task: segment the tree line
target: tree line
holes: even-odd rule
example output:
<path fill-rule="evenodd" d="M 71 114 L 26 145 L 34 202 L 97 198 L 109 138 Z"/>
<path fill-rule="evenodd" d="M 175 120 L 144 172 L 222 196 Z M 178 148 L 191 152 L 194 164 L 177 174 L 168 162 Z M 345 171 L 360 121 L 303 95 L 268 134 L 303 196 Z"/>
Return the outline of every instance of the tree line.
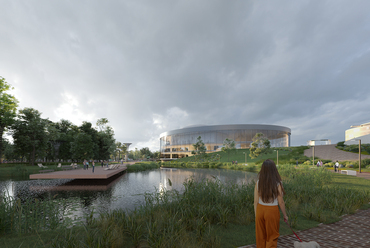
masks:
<path fill-rule="evenodd" d="M 18 101 L 14 96 L 7 92 L 13 88 L 6 82 L 4 78 L 0 77 L 0 164 L 3 159 L 9 160 L 26 161 L 33 165 L 37 159 L 45 159 L 49 161 L 66 161 L 71 159 L 76 161 L 80 161 L 84 159 L 107 160 L 110 158 L 118 159 L 123 158 L 127 151 L 125 145 L 120 142 L 115 141 L 113 128 L 107 124 L 110 122 L 105 118 L 98 119 L 94 128 L 92 123 L 85 121 L 79 126 L 74 125 L 68 120 L 63 119 L 58 122 L 53 122 L 46 118 L 41 118 L 41 112 L 32 108 L 25 108 L 17 111 Z M 151 152 L 148 147 L 137 151 L 133 151 L 129 154 L 133 159 L 152 158 L 157 154 Z M 2 138 L 5 131 L 12 136 L 13 144 L 7 140 Z"/>

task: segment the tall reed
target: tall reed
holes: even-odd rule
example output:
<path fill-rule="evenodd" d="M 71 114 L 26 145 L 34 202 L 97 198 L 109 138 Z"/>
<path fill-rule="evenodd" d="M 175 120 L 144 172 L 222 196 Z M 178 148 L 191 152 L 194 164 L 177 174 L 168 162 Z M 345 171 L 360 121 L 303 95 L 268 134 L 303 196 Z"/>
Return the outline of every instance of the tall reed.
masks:
<path fill-rule="evenodd" d="M 70 224 L 70 219 L 64 217 L 67 212 L 67 204 L 65 200 L 59 199 L 43 200 L 43 201 L 36 199 L 27 199 L 22 202 L 20 199 L 17 199 L 5 193 L 0 197 L 0 233 L 15 233 L 19 234 L 30 233 L 34 233 L 38 231 L 52 230 L 62 226 Z"/>

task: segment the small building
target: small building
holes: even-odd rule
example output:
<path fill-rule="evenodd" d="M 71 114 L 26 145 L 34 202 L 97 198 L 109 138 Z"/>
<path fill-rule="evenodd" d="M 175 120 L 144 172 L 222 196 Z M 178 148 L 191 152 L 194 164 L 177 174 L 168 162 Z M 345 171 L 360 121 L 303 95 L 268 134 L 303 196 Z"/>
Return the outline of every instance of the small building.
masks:
<path fill-rule="evenodd" d="M 329 139 L 322 139 L 318 140 L 311 140 L 307 141 L 307 145 L 310 146 L 326 145 L 330 145 L 331 144 L 331 140 Z"/>

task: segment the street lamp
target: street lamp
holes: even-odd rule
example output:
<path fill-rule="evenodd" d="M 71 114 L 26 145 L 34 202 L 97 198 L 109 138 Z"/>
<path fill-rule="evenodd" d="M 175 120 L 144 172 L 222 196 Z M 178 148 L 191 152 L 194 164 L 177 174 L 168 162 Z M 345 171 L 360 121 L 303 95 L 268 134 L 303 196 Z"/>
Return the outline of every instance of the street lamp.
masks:
<path fill-rule="evenodd" d="M 359 173 L 361 173 L 361 139 L 352 139 L 354 140 L 358 140 L 359 142 Z"/>
<path fill-rule="evenodd" d="M 247 152 L 243 152 L 244 155 L 245 153 L 245 165 L 247 165 Z"/>
<path fill-rule="evenodd" d="M 313 162 L 313 166 L 315 166 L 315 158 L 314 160 L 315 156 L 315 146 L 312 146 L 312 152 Z"/>

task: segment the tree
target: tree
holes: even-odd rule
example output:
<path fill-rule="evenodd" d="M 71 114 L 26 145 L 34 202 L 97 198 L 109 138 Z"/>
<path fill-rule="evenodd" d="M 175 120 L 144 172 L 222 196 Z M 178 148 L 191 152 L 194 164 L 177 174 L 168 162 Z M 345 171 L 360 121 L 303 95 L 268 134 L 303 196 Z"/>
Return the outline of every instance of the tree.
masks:
<path fill-rule="evenodd" d="M 257 134 L 253 137 L 251 145 L 250 152 L 249 156 L 253 159 L 258 157 L 261 154 L 266 154 L 270 152 L 270 142 L 265 136 L 264 138 L 264 134 L 260 133 L 255 133 Z"/>
<path fill-rule="evenodd" d="M 153 156 L 153 154 L 148 147 L 147 147 L 140 149 L 141 157 L 147 159 L 152 158 Z"/>
<path fill-rule="evenodd" d="M 105 131 L 109 126 L 106 125 L 109 123 L 109 122 L 107 118 L 101 118 L 97 120 L 96 124 L 98 127 L 100 132 L 101 131 Z"/>
<path fill-rule="evenodd" d="M 128 157 L 131 159 L 136 160 L 140 159 L 141 158 L 141 154 L 140 149 L 139 151 L 136 147 L 135 150 L 133 150 L 129 151 Z"/>
<path fill-rule="evenodd" d="M 61 144 L 60 137 L 60 131 L 57 127 L 56 124 L 49 120 L 48 121 L 46 129 L 46 130 L 48 138 L 48 147 L 46 153 L 47 153 L 46 158 L 49 159 L 55 160 L 58 157 L 59 153 L 59 149 Z"/>
<path fill-rule="evenodd" d="M 155 151 L 153 154 L 153 158 L 156 159 L 160 159 L 160 151 Z"/>
<path fill-rule="evenodd" d="M 111 155 L 115 154 L 116 150 L 116 146 L 114 136 L 114 132 L 112 127 L 108 125 L 106 125 L 110 122 L 105 118 L 102 118 L 97 121 L 96 125 L 99 127 L 99 131 L 98 131 L 96 136 L 97 146 L 97 154 L 96 158 L 100 160 L 104 160 L 109 159 L 110 155 Z"/>
<path fill-rule="evenodd" d="M 3 144 L 3 156 L 6 160 L 10 161 L 9 160 L 15 159 L 17 158 L 15 153 L 14 150 L 14 145 L 10 143 L 9 142 L 7 139 L 4 139 L 2 140 Z"/>
<path fill-rule="evenodd" d="M 2 137 L 4 132 L 6 128 L 11 126 L 14 122 L 14 118 L 16 117 L 16 111 L 18 104 L 18 103 L 17 99 L 13 96 L 5 92 L 11 89 L 11 86 L 6 82 L 4 78 L 0 77 L 0 163 L 2 163 L 2 158 L 3 146 Z"/>
<path fill-rule="evenodd" d="M 20 110 L 17 118 L 13 124 L 12 128 L 14 143 L 16 151 L 22 156 L 27 156 L 31 165 L 34 165 L 35 160 L 37 157 L 41 157 L 45 155 L 45 149 L 47 148 L 48 136 L 46 131 L 48 120 L 41 118 L 41 114 L 39 111 L 32 108 L 25 108 L 22 110 Z"/>
<path fill-rule="evenodd" d="M 94 148 L 91 135 L 90 135 L 86 133 L 82 132 L 80 133 L 79 133 L 75 136 L 74 141 L 71 145 L 71 150 L 73 159 L 81 160 L 94 158 Z"/>
<path fill-rule="evenodd" d="M 227 153 L 228 155 L 228 163 L 229 161 L 229 155 L 233 150 L 235 153 L 236 148 L 235 145 L 235 141 L 227 138 L 223 143 L 223 147 L 221 149 L 222 151 Z"/>
<path fill-rule="evenodd" d="M 60 159 L 67 160 L 72 158 L 71 145 L 73 142 L 76 135 L 80 132 L 77 126 L 73 125 L 70 121 L 62 119 L 59 122 L 55 123 L 55 127 L 59 130 L 60 136 L 59 134 L 59 139 L 60 145 L 58 151 L 58 158 Z"/>
<path fill-rule="evenodd" d="M 207 149 L 206 148 L 206 147 L 201 138 L 201 137 L 200 135 L 197 139 L 197 141 L 194 145 L 193 143 L 194 150 L 191 153 L 195 155 L 204 155 Z"/>

